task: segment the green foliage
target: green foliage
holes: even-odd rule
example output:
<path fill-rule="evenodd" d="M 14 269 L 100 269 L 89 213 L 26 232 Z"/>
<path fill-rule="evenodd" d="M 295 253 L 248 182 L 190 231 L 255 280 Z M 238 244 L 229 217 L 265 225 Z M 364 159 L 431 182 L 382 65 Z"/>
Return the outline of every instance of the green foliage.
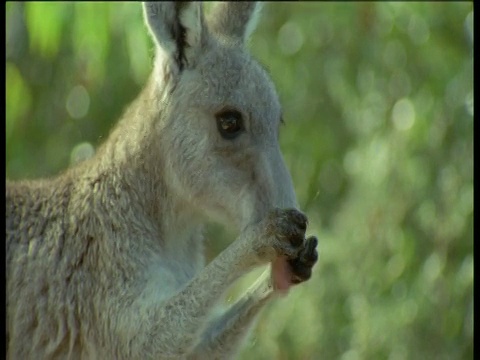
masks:
<path fill-rule="evenodd" d="M 320 260 L 310 282 L 292 290 L 290 295 L 268 307 L 241 355 L 243 359 L 472 359 L 473 355 L 473 4 L 465 2 L 445 3 L 327 3 L 282 3 L 265 5 L 263 20 L 251 41 L 252 52 L 268 67 L 280 93 L 286 124 L 281 133 L 282 148 L 295 183 L 300 204 L 309 216 L 311 232 L 319 235 Z M 52 176 L 103 140 L 127 104 L 137 95 L 150 70 L 153 51 L 145 30 L 139 4 L 75 3 L 8 3 L 7 8 L 6 120 L 7 178 Z M 212 253 L 218 252 L 225 242 L 212 242 Z"/>

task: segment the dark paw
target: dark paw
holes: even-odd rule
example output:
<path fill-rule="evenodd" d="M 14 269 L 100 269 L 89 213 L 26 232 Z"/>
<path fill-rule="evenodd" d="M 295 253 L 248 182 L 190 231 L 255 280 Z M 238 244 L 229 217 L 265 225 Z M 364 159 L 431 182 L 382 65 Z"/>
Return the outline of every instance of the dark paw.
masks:
<path fill-rule="evenodd" d="M 305 242 L 305 246 L 300 252 L 297 257 L 287 261 L 291 267 L 292 275 L 292 283 L 297 284 L 303 282 L 307 280 L 311 277 L 312 269 L 318 258 L 318 254 L 316 248 L 319 240 L 314 236 L 310 236 Z"/>
<path fill-rule="evenodd" d="M 272 231 L 278 241 L 276 248 L 278 255 L 284 255 L 291 256 L 294 254 L 298 253 L 299 249 L 304 243 L 306 229 L 308 221 L 306 216 L 298 210 L 291 209 L 282 210 L 278 209 L 272 212 Z"/>

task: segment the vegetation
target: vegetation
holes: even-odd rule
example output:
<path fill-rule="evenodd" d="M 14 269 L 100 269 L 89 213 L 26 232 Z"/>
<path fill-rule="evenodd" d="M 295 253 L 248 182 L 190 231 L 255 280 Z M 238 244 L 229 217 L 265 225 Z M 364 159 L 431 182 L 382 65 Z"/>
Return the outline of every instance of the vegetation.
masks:
<path fill-rule="evenodd" d="M 394 2 L 332 3 L 270 3 L 265 6 L 263 19 L 251 41 L 252 52 L 267 66 L 280 92 L 286 125 L 281 132 L 282 149 L 295 184 L 300 204 L 310 218 L 309 232 L 319 235 L 320 260 L 309 282 L 292 290 L 289 296 L 268 306 L 239 358 L 250 359 L 473 359 L 473 2 L 409 3 Z M 152 67 L 153 46 L 144 27 L 139 4 L 129 3 L 6 3 L 6 170 L 8 179 L 47 177 L 92 154 L 127 105 L 137 95 Z M 210 254 L 215 254 L 228 243 L 224 232 L 211 228 Z"/>

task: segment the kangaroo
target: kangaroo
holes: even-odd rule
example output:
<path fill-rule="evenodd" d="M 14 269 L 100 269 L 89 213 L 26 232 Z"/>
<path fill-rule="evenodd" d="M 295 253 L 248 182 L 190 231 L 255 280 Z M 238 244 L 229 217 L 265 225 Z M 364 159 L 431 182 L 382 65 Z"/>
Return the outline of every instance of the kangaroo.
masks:
<path fill-rule="evenodd" d="M 7 332 L 8 358 L 14 359 L 226 359 L 234 356 L 261 309 L 271 300 L 288 292 L 291 287 L 309 279 L 318 256 L 316 236 L 305 237 L 307 218 L 298 208 L 292 182 L 279 149 L 278 138 L 282 115 L 277 94 L 267 72 L 247 53 L 246 42 L 255 27 L 259 6 L 250 2 L 219 3 L 205 16 L 199 3 L 173 2 L 144 2 L 143 7 L 144 20 L 155 44 L 156 51 L 153 70 L 146 85 L 94 156 L 49 179 L 6 183 L 6 232 Z M 202 227 L 211 220 L 236 229 L 239 235 L 228 247 L 209 263 L 204 263 Z M 232 283 L 255 267 L 269 264 L 270 268 L 223 314 L 212 311 Z"/>

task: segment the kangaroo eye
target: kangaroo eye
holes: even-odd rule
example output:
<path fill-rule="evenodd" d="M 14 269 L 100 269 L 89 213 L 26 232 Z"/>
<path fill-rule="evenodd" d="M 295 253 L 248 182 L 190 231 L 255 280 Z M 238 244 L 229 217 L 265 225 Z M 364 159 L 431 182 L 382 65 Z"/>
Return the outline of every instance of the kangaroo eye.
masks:
<path fill-rule="evenodd" d="M 235 110 L 229 110 L 220 113 L 216 115 L 217 126 L 219 132 L 222 137 L 226 139 L 233 139 L 237 137 L 244 130 L 243 121 L 241 113 Z"/>

